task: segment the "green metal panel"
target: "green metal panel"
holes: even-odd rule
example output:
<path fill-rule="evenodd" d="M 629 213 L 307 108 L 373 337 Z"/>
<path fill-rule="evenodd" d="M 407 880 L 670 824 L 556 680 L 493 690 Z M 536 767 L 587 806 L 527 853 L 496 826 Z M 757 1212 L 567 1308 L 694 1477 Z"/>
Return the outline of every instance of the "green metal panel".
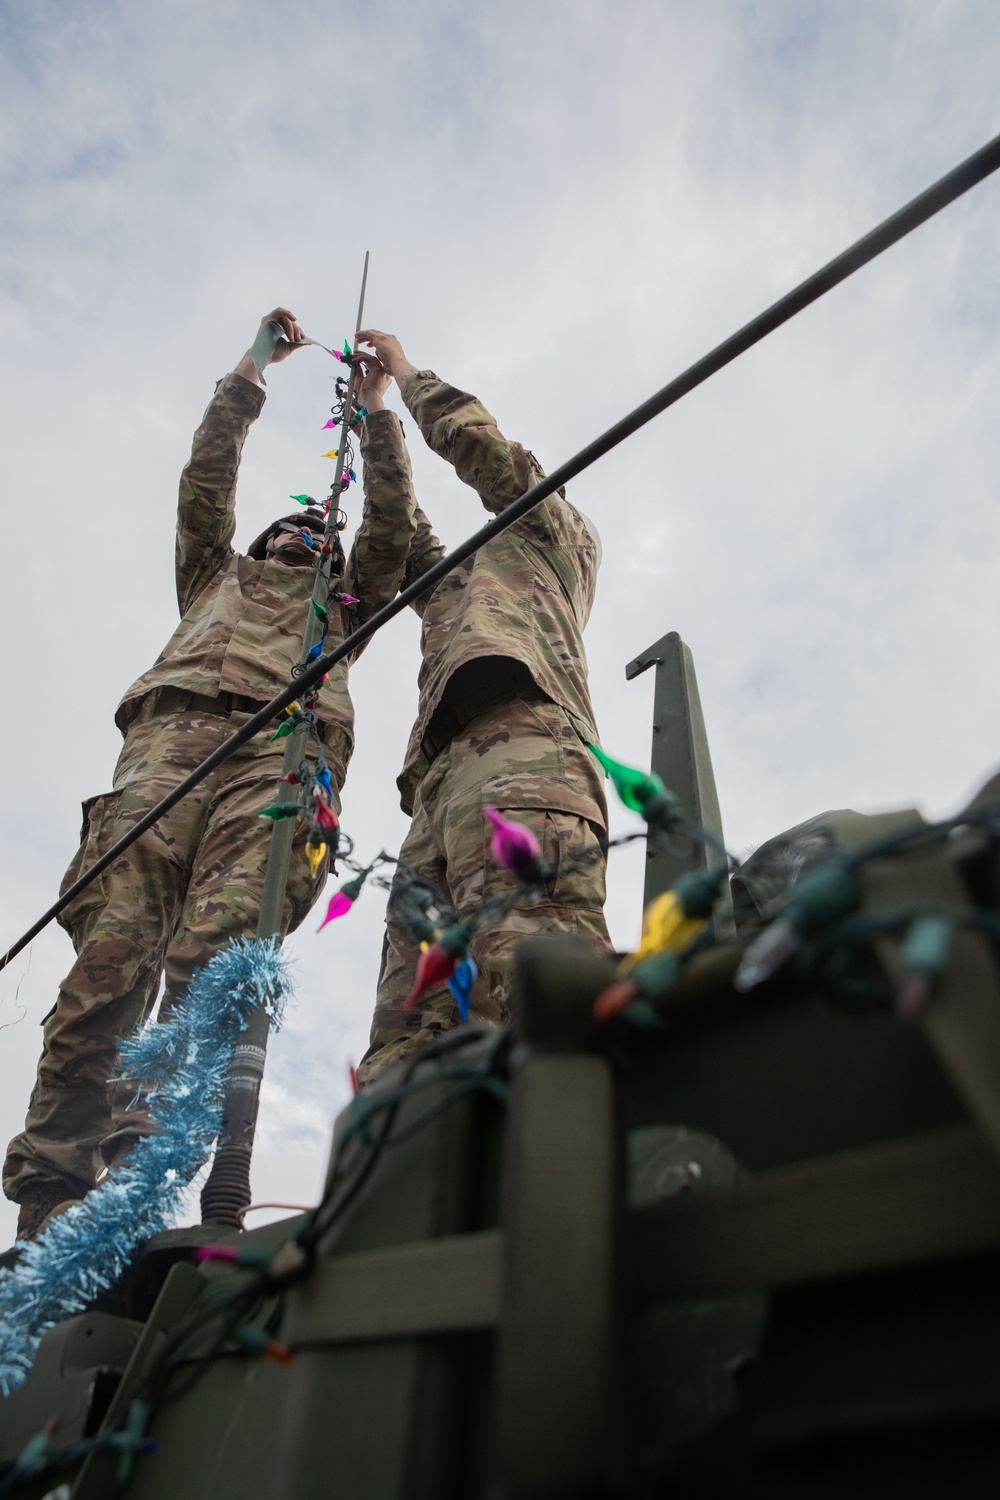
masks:
<path fill-rule="evenodd" d="M 514 1037 L 483 1029 L 461 1054 L 466 1061 L 493 1049 L 509 1086 L 507 1110 L 489 1094 L 458 1092 L 447 1055 L 418 1065 L 427 1090 L 401 1099 L 399 1134 L 320 1242 L 321 1265 L 285 1297 L 276 1331 L 296 1349 L 291 1370 L 228 1348 L 198 1368 L 210 1345 L 202 1325 L 173 1398 L 158 1404 L 150 1430 L 161 1451 L 138 1462 L 130 1492 L 137 1500 L 212 1499 L 520 1500 L 560 1493 L 670 1495 L 675 1500 L 802 1500 L 995 1494 L 1000 1476 L 1000 1167 L 977 1127 L 984 1077 L 968 1086 L 957 1043 L 968 1049 L 977 1007 L 941 1005 L 954 1024 L 947 1036 L 897 1020 L 890 1009 L 851 1015 L 817 999 L 793 971 L 747 996 L 732 989 L 739 944 L 699 956 L 659 1005 L 664 1031 L 595 1026 L 592 1002 L 614 973 L 613 963 L 564 938 L 536 943 L 518 955 Z M 106 1418 L 114 1430 L 178 1319 L 244 1271 L 176 1264 L 170 1272 Z M 205 1235 L 201 1230 L 157 1237 L 122 1301 L 138 1307 L 145 1284 Z M 960 905 L 951 848 L 911 856 L 921 901 L 938 875 Z M 84 1466 L 73 1500 L 112 1500 L 116 1459 L 101 1454 Z M 889 888 L 872 860 L 865 902 L 907 908 L 907 864 Z M 841 827 L 844 841 L 914 823 L 906 814 Z M 240 1243 L 275 1248 L 301 1219 L 241 1236 Z M 980 968 L 968 982 L 988 1010 L 996 977 Z M 383 1079 L 368 1098 L 395 1098 L 400 1072 Z M 397 1283 L 385 1301 L 371 1293 L 388 1266 Z M 885 983 L 896 961 L 890 950 L 871 959 Z M 271 1299 L 246 1315 L 260 1325 L 280 1304 Z M 358 1117 L 357 1108 L 340 1116 L 338 1140 Z M 323 1285 L 336 1313 L 323 1322 Z M 0 1441 L 12 1437 L 0 1402 Z M 437 1306 L 440 1323 L 413 1316 Z"/>

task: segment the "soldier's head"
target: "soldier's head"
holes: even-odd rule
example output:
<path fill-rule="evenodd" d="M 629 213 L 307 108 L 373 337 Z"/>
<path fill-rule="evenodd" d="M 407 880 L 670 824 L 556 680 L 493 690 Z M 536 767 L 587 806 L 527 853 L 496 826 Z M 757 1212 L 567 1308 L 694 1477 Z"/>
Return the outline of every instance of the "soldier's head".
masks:
<path fill-rule="evenodd" d="M 277 519 L 250 544 L 247 555 L 256 560 L 272 558 L 291 566 L 311 566 L 325 537 L 326 519 L 321 510 L 309 508 L 301 512 Z M 338 534 L 335 530 L 332 534 L 333 552 L 331 559 L 331 577 L 337 577 L 342 573 L 345 563 L 343 551 Z"/>

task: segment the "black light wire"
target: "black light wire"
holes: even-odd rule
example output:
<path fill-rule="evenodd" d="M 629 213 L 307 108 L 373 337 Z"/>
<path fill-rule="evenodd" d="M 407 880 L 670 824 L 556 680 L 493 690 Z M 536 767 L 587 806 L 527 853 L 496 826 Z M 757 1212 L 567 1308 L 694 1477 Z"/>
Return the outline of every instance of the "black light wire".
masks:
<path fill-rule="evenodd" d="M 321 657 L 241 726 L 99 858 L 0 958 L 0 971 L 106 868 L 198 784 L 337 664 L 352 655 L 382 627 L 488 543 L 626 439 L 790 319 L 954 201 L 1000 167 L 1000 135 L 996 137 L 782 297 L 566 461 L 379 610 L 331 652 Z"/>
<path fill-rule="evenodd" d="M 459 1030 L 446 1034 L 408 1060 L 400 1085 L 383 1099 L 374 1101 L 369 1115 L 354 1124 L 341 1141 L 323 1196 L 292 1241 L 305 1254 L 300 1264 L 277 1276 L 269 1267 L 238 1267 L 236 1284 L 228 1277 L 209 1287 L 177 1327 L 142 1382 L 143 1398 L 153 1411 L 188 1394 L 215 1360 L 228 1351 L 237 1325 L 258 1314 L 262 1303 L 276 1296 L 277 1303 L 264 1322 L 270 1329 L 279 1321 L 282 1296 L 308 1272 L 317 1253 L 318 1244 L 366 1185 L 387 1148 L 412 1137 L 470 1092 L 501 1078 L 494 1070 L 503 1048 L 496 1048 L 483 1064 L 415 1077 L 418 1067 L 430 1059 L 458 1050 L 481 1037 L 480 1031 Z M 905 856 L 944 841 L 959 828 L 979 826 L 1000 833 L 1000 808 L 991 808 L 889 836 L 855 852 L 847 861 L 853 868 L 874 858 Z M 817 980 L 824 962 L 838 945 L 850 947 L 933 913 L 913 910 L 871 914 L 848 919 L 814 946 L 808 972 Z M 450 1080 L 457 1085 L 400 1132 L 394 1129 L 401 1104 L 422 1087 Z M 978 910 L 955 916 L 956 925 L 978 927 L 995 940 L 1000 940 L 1000 916 Z M 825 998 L 832 1002 L 857 998 L 834 985 L 824 986 Z M 358 1141 L 367 1149 L 359 1161 L 343 1162 L 345 1148 Z M 602 842 L 601 852 L 645 835 L 645 831 Z M 202 1346 L 197 1355 L 184 1357 L 183 1349 L 195 1337 Z M 218 1325 L 205 1349 L 205 1331 L 214 1324 Z M 374 1136 L 367 1134 L 368 1125 L 377 1121 L 380 1127 Z M 17 1480 L 9 1475 L 2 1492 Z M 50 1468 L 66 1462 L 57 1457 Z M 407 877 L 416 873 L 404 865 Z"/>
<path fill-rule="evenodd" d="M 292 1242 L 305 1254 L 301 1263 L 287 1274 L 276 1275 L 268 1268 L 236 1267 L 241 1274 L 234 1286 L 228 1277 L 208 1289 L 180 1324 L 143 1381 L 143 1395 L 153 1410 L 186 1394 L 228 1346 L 237 1325 L 271 1296 L 280 1297 L 310 1270 L 320 1242 L 365 1187 L 386 1150 L 418 1132 L 473 1090 L 486 1087 L 503 1052 L 498 1047 L 483 1065 L 414 1077 L 420 1065 L 481 1039 L 481 1031 L 462 1029 L 445 1034 L 408 1060 L 399 1086 L 383 1099 L 374 1100 L 370 1113 L 351 1127 L 341 1141 L 320 1203 L 311 1211 Z M 855 851 L 845 862 L 854 868 L 875 858 L 904 857 L 943 842 L 960 828 L 982 827 L 1000 835 L 1000 808 L 989 808 L 894 834 Z M 806 973 L 822 981 L 822 967 L 838 946 L 854 947 L 926 915 L 941 915 L 916 909 L 849 917 L 812 946 Z M 423 1086 L 451 1080 L 457 1085 L 401 1131 L 394 1130 L 401 1105 Z M 956 925 L 981 929 L 995 941 L 1000 941 L 1000 917 L 985 910 L 954 915 Z M 219 1323 L 207 1348 L 187 1360 L 181 1351 L 194 1336 L 203 1342 L 206 1324 Z M 823 986 L 824 997 L 831 1003 L 858 999 L 835 982 Z M 645 830 L 603 842 L 600 852 L 645 835 Z M 359 1160 L 343 1161 L 347 1146 L 359 1142 L 366 1150 Z M 694 944 L 683 957 L 690 958 L 701 944 Z M 277 1306 L 266 1322 L 276 1322 Z M 415 874 L 407 865 L 403 867 L 406 877 Z M 376 1132 L 368 1134 L 368 1126 L 377 1123 Z M 176 1378 L 186 1364 L 183 1379 Z"/>

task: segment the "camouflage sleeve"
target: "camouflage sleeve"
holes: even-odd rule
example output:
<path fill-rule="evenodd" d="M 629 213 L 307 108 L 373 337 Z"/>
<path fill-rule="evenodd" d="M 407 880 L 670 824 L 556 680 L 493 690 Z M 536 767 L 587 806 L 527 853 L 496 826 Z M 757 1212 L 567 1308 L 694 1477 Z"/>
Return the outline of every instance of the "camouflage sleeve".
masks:
<path fill-rule="evenodd" d="M 546 475 L 533 454 L 517 442 L 507 440 L 499 430 L 492 415 L 477 398 L 446 384 L 430 371 L 417 371 L 403 382 L 402 397 L 429 446 L 454 466 L 459 477 L 476 491 L 488 512 L 499 513 Z M 541 502 L 514 525 L 543 549 L 559 575 L 568 598 L 573 600 L 580 589 L 579 563 L 584 560 L 586 572 L 596 572 L 596 556 L 593 540 L 575 508 L 567 502 L 563 490 Z"/>
<path fill-rule="evenodd" d="M 395 597 L 403 582 L 416 528 L 417 507 L 413 489 L 411 465 L 399 418 L 391 411 L 370 412 L 363 422 L 360 447 L 363 464 L 364 510 L 347 565 L 346 588 L 360 599 L 356 614 L 360 624 Z"/>
<path fill-rule="evenodd" d="M 478 493 L 485 507 L 493 513 L 499 513 L 542 476 L 542 470 L 533 457 L 521 444 L 507 441 L 499 431 L 492 415 L 476 398 L 441 381 L 431 371 L 417 371 L 403 382 L 402 393 L 404 401 L 430 447 L 454 466 L 460 478 Z"/>
<path fill-rule="evenodd" d="M 408 586 L 418 579 L 446 554 L 446 548 L 434 533 L 428 519 L 421 508 L 417 505 L 415 513 L 416 528 L 408 557 L 403 587 Z M 430 594 L 425 594 L 414 600 L 412 608 L 422 617 Z"/>
<path fill-rule="evenodd" d="M 400 421 L 393 412 L 369 413 L 362 428 L 361 445 L 365 499 L 363 520 L 356 535 L 348 564 L 347 589 L 361 599 L 356 614 L 360 623 L 393 598 L 399 590 L 417 579 L 444 551 L 414 496 L 411 467 Z M 422 600 L 414 606 L 422 613 Z"/>
<path fill-rule="evenodd" d="M 262 408 L 266 392 L 233 373 L 221 379 L 194 437 L 191 456 L 180 478 L 176 544 L 176 579 L 178 603 L 182 617 L 196 597 L 229 558 L 235 527 L 235 495 L 237 475 L 246 433 Z"/>

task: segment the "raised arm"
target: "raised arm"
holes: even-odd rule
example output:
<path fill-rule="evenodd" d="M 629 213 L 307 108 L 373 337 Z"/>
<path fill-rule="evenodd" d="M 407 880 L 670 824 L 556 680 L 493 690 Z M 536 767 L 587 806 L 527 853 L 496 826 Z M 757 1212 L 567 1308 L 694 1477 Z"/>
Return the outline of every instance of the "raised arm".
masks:
<path fill-rule="evenodd" d="M 406 356 L 397 337 L 369 329 L 358 334 L 358 340 L 370 343 L 396 380 L 404 400 L 429 446 L 453 465 L 462 480 L 476 490 L 486 508 L 497 514 L 545 475 L 534 456 L 519 443 L 508 441 L 500 432 L 491 413 L 476 398 L 441 381 L 433 372 L 417 369 Z"/>
<path fill-rule="evenodd" d="M 365 499 L 363 517 L 349 558 L 346 587 L 361 600 L 356 610 L 362 622 L 391 600 L 399 590 L 420 576 L 445 550 L 432 531 L 426 517 L 417 504 L 413 488 L 411 465 L 398 416 L 384 408 L 383 397 L 391 376 L 375 357 L 364 357 L 364 375 L 359 390 L 360 403 L 368 409 L 360 434 Z M 423 600 L 414 606 L 422 614 Z"/>
<path fill-rule="evenodd" d="M 415 529 L 402 586 L 407 587 L 420 578 L 446 553 L 446 547 L 436 536 L 426 515 L 418 505 L 415 514 Z M 411 606 L 422 618 L 430 593 L 419 596 Z"/>
<path fill-rule="evenodd" d="M 374 329 L 360 333 L 357 338 L 372 345 L 399 385 L 405 403 L 431 449 L 453 465 L 460 478 L 476 491 L 487 511 L 498 514 L 545 475 L 535 456 L 520 443 L 507 440 L 497 427 L 494 417 L 477 398 L 442 381 L 431 371 L 419 370 L 408 360 L 397 338 Z M 570 599 L 580 595 L 589 613 L 598 561 L 596 543 L 580 515 L 561 492 L 547 498 L 514 525 L 544 551 Z"/>
<path fill-rule="evenodd" d="M 180 478 L 175 560 L 178 604 L 182 615 L 231 555 L 231 543 L 235 528 L 235 494 L 238 470 L 247 430 L 260 413 L 265 397 L 251 353 L 248 349 L 232 373 L 221 380 L 194 437 L 191 456 Z M 270 358 L 277 363 L 303 343 L 303 333 L 288 310 L 277 307 L 260 322 L 278 321 L 284 334 Z"/>

